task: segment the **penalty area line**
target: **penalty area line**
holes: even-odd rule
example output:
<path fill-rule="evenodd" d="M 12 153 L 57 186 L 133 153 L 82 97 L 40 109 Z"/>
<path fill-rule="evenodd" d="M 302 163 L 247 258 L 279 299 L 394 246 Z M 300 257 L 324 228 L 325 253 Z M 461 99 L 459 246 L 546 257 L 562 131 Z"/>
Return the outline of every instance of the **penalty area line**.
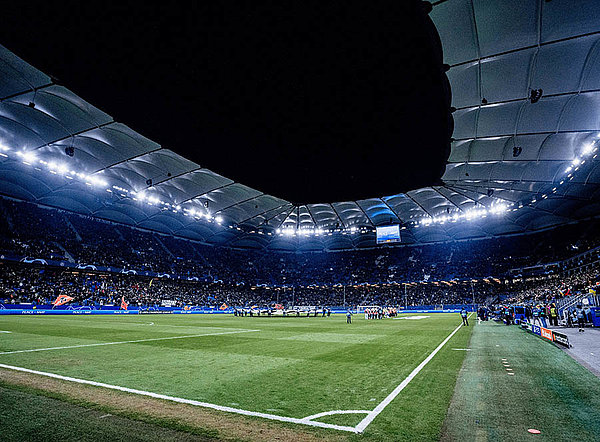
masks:
<path fill-rule="evenodd" d="M 71 377 L 19 367 L 3 364 L 0 363 L 0 368 L 33 374 L 75 383 L 89 385 L 144 396 L 185 404 L 226 412 L 262 418 L 289 423 L 293 423 L 316 427 L 332 429 L 356 433 L 357 432 L 355 427 L 337 425 L 302 419 L 251 411 L 187 399 L 140 390 Z"/>
<path fill-rule="evenodd" d="M 362 433 L 366 428 L 398 395 L 430 361 L 444 346 L 463 326 L 462 323 L 453 330 L 435 350 L 412 371 L 388 396 L 355 427 L 356 432 Z M 471 313 L 469 317 L 473 314 Z"/>
<path fill-rule="evenodd" d="M 210 333 L 180 336 L 175 336 L 159 338 L 151 338 L 135 340 L 108 342 L 104 342 L 87 344 L 83 344 L 67 346 L 43 348 L 20 350 L 0 352 L 0 355 L 34 352 L 77 348 L 88 347 L 101 346 L 125 344 L 158 341 L 179 339 L 192 338 L 206 336 L 211 336 L 253 332 L 258 332 L 261 330 L 236 330 L 234 331 Z"/>

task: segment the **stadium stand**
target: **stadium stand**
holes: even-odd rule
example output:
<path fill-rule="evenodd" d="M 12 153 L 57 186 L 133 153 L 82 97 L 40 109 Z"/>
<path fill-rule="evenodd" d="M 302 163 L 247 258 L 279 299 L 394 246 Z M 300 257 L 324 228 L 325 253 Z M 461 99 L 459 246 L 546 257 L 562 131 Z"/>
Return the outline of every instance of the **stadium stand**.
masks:
<path fill-rule="evenodd" d="M 216 248 L 182 238 L 173 237 L 28 203 L 1 199 L 2 257 L 12 257 L 10 264 L 1 266 L 3 298 L 8 302 L 35 302 L 48 305 L 60 292 L 72 296 L 81 304 L 115 304 L 124 296 L 135 305 L 155 305 L 166 299 L 173 300 L 179 305 L 211 305 L 223 303 L 241 306 L 256 304 L 341 305 L 355 305 L 431 305 L 466 304 L 500 300 L 513 303 L 556 299 L 569 289 L 573 292 L 584 290 L 595 282 L 600 254 L 598 220 L 593 220 L 535 234 L 482 240 L 332 253 L 278 253 Z"/>

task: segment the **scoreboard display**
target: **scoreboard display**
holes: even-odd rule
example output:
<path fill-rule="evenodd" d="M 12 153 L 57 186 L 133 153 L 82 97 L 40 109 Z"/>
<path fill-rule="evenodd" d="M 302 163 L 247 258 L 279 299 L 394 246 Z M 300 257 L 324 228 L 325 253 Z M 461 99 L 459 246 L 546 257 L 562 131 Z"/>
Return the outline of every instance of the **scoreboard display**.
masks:
<path fill-rule="evenodd" d="M 387 226 L 380 226 L 376 227 L 376 238 L 377 244 L 394 243 L 401 241 L 400 234 L 400 225 L 389 225 Z"/>

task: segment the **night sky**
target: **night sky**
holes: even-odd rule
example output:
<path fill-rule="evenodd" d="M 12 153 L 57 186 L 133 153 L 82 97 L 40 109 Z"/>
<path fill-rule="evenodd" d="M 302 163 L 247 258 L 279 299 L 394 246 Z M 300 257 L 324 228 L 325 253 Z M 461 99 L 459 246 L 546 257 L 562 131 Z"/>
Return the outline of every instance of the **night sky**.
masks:
<path fill-rule="evenodd" d="M 389 195 L 439 182 L 448 153 L 448 96 L 443 93 L 440 50 L 419 2 L 402 1 L 381 3 L 309 2 L 259 2 L 218 4 L 208 1 L 185 7 L 173 2 L 152 6 L 99 5 L 92 2 L 74 3 L 68 7 L 54 4 L 4 7 L 0 43 L 86 100 L 147 137 L 216 172 L 257 189 L 297 203 L 331 202 Z"/>

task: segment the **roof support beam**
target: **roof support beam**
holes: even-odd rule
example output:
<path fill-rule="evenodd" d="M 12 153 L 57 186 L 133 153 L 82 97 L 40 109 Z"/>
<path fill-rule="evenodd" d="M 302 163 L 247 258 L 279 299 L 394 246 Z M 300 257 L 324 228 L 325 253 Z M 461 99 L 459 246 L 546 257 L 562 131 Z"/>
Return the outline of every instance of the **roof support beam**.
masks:
<path fill-rule="evenodd" d="M 97 170 L 98 171 L 96 171 L 92 173 L 97 173 L 111 168 L 124 163 L 137 159 L 141 157 L 158 151 L 162 149 L 163 148 L 159 146 L 159 147 L 130 157 L 123 159 Z"/>
<path fill-rule="evenodd" d="M 365 216 L 367 220 L 371 225 L 373 227 L 375 227 L 375 225 L 373 221 L 369 216 L 367 213 L 359 203 L 358 201 L 354 201 L 354 202 L 356 205 L 362 212 Z"/>
<path fill-rule="evenodd" d="M 384 197 L 377 198 L 382 201 L 382 202 L 392 213 L 397 219 L 400 223 L 403 223 L 404 221 L 400 219 L 400 218 L 397 212 L 394 210 L 392 208 L 383 198 Z"/>
<path fill-rule="evenodd" d="M 265 195 L 262 193 L 260 193 L 260 194 L 234 203 L 224 207 L 214 212 L 214 214 L 220 213 L 225 210 L 243 203 L 246 202 L 247 202 Z"/>
<path fill-rule="evenodd" d="M 225 184 L 211 189 L 200 194 L 197 194 L 179 202 L 178 205 L 184 204 L 194 199 L 203 197 L 214 191 L 223 189 L 229 186 L 236 184 L 236 182 L 231 182 L 226 184 Z"/>
<path fill-rule="evenodd" d="M 242 220 L 238 222 L 238 224 L 242 224 L 262 215 L 272 211 L 277 210 L 290 204 L 292 204 L 288 202 L 285 203 L 270 209 L 268 209 L 264 211 Z M 270 219 L 266 219 L 265 222 L 268 222 L 268 220 L 272 219 L 271 217 Z"/>

